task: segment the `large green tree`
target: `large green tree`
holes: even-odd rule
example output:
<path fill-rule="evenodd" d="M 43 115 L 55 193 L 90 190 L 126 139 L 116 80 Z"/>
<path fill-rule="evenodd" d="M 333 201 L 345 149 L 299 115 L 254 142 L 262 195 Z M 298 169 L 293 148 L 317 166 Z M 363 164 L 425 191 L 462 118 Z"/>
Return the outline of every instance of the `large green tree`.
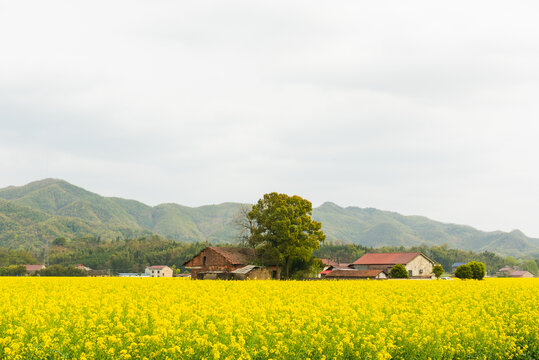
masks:
<path fill-rule="evenodd" d="M 247 215 L 251 223 L 250 235 L 248 239 L 249 245 L 253 247 L 259 257 L 265 264 L 272 265 L 276 264 L 282 267 L 286 279 L 290 278 L 290 267 L 292 260 L 299 259 L 307 261 L 312 257 L 313 250 L 319 248 L 321 243 L 325 240 L 325 235 L 321 229 L 321 223 L 312 219 L 312 202 L 295 195 L 291 196 L 274 192 L 266 195 L 255 204 Z"/>

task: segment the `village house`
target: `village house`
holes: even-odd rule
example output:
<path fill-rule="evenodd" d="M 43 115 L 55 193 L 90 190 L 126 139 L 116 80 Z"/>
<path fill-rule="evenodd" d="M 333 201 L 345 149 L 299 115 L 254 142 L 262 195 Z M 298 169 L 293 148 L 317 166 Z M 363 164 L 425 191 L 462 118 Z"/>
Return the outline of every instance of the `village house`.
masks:
<path fill-rule="evenodd" d="M 29 275 L 30 275 L 36 272 L 37 271 L 44 269 L 46 267 L 43 265 L 24 265 L 26 268 L 26 274 Z"/>
<path fill-rule="evenodd" d="M 238 279 L 242 277 L 241 272 L 233 273 L 234 271 L 245 267 L 252 264 L 256 259 L 254 249 L 237 247 L 207 247 L 194 257 L 182 265 L 191 271 L 191 279 Z M 268 271 L 269 278 L 280 278 L 280 269 L 276 266 L 266 268 L 264 271 Z M 246 274 L 245 278 L 253 278 L 262 279 L 262 269 L 248 268 L 248 273 L 254 272 L 248 276 Z M 256 274 L 259 276 L 252 276 Z"/>
<path fill-rule="evenodd" d="M 145 269 L 145 273 L 150 277 L 173 277 L 173 271 L 170 267 L 163 265 L 157 265 L 155 266 L 150 266 Z"/>
<path fill-rule="evenodd" d="M 318 275 L 318 278 L 324 277 L 336 269 L 352 269 L 348 266 L 351 264 L 343 263 L 337 263 L 328 259 L 320 259 L 320 261 L 324 264 L 324 268 L 322 270 Z"/>
<path fill-rule="evenodd" d="M 496 276 L 499 277 L 507 277 L 513 272 L 517 270 L 513 268 L 508 266 L 504 266 L 496 272 Z"/>
<path fill-rule="evenodd" d="M 535 277 L 533 276 L 535 275 L 528 271 L 519 270 L 508 266 L 506 266 L 499 269 L 496 273 L 497 277 L 502 277 L 523 278 L 530 278 Z"/>
<path fill-rule="evenodd" d="M 347 269 L 336 269 L 332 270 L 327 274 L 325 276 L 326 279 L 387 279 L 388 277 L 386 273 L 382 270 L 357 270 L 349 268 Z"/>
<path fill-rule="evenodd" d="M 509 277 L 516 278 L 533 278 L 534 276 L 533 274 L 528 271 L 524 271 L 516 270 L 509 274 Z"/>
<path fill-rule="evenodd" d="M 435 263 L 421 252 L 411 252 L 409 253 L 370 253 L 366 254 L 350 265 L 351 268 L 359 270 L 383 270 L 385 274 L 389 274 L 391 270 L 396 264 L 400 264 L 404 265 L 408 272 L 410 278 L 423 279 L 428 279 L 433 278 L 432 270 Z"/>
<path fill-rule="evenodd" d="M 89 270 L 88 271 L 88 276 L 93 277 L 106 277 L 110 276 L 109 272 L 106 270 L 95 270 L 91 269 Z"/>
<path fill-rule="evenodd" d="M 139 274 L 141 273 L 118 273 L 118 277 L 134 277 L 139 278 L 146 277 L 150 277 L 150 275 L 145 273 Z"/>

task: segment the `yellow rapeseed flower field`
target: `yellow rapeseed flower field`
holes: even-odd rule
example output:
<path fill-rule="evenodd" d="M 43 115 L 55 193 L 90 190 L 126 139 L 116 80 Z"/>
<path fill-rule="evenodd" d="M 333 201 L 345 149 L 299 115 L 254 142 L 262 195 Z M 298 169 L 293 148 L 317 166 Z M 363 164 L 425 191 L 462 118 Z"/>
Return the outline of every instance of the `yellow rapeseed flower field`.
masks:
<path fill-rule="evenodd" d="M 0 359 L 288 359 L 539 359 L 539 279 L 489 279 L 482 281 L 329 281 L 298 282 L 294 281 L 192 281 L 181 279 L 127 278 L 0 278 Z"/>

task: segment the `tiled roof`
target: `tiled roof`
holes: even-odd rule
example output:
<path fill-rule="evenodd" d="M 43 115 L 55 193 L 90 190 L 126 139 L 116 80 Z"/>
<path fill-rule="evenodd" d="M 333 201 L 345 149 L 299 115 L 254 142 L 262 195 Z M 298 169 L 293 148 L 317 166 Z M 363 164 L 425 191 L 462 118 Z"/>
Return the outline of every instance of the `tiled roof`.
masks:
<path fill-rule="evenodd" d="M 332 266 L 337 267 L 338 265 L 339 264 L 335 262 L 328 259 L 320 259 L 320 260 L 324 265 L 328 266 Z"/>
<path fill-rule="evenodd" d="M 241 268 L 237 269 L 233 271 L 232 272 L 232 273 L 241 274 L 247 274 L 251 271 L 257 268 L 259 268 L 259 266 L 253 265 L 248 265 Z"/>
<path fill-rule="evenodd" d="M 155 266 L 149 266 L 148 269 L 151 270 L 161 270 L 166 267 L 168 266 L 165 265 L 159 265 Z"/>
<path fill-rule="evenodd" d="M 527 271 L 515 271 L 511 272 L 509 276 L 514 277 L 519 277 L 527 274 L 534 275 L 532 274 Z"/>
<path fill-rule="evenodd" d="M 328 274 L 327 273 L 326 278 L 335 277 L 360 277 L 362 278 L 375 277 L 380 274 L 383 270 L 351 270 L 339 269 L 335 269 Z"/>
<path fill-rule="evenodd" d="M 416 257 L 422 253 L 418 252 L 412 252 L 410 253 L 370 253 L 366 254 L 353 263 L 355 265 L 359 264 L 362 265 L 385 265 L 406 264 L 412 260 Z"/>
<path fill-rule="evenodd" d="M 499 268 L 499 272 L 509 271 L 510 272 L 514 271 L 515 270 L 511 267 L 506 266 L 504 267 L 500 269 Z"/>
<path fill-rule="evenodd" d="M 253 261 L 255 257 L 254 249 L 250 248 L 230 247 L 211 247 L 209 248 L 226 258 L 228 261 L 234 265 L 241 265 L 245 264 L 246 265 Z"/>
<path fill-rule="evenodd" d="M 42 269 L 46 266 L 42 265 L 23 265 L 26 267 L 26 271 L 37 271 Z"/>
<path fill-rule="evenodd" d="M 343 269 L 350 269 L 349 264 L 339 264 L 335 263 L 335 265 L 331 265 L 326 267 L 326 270 Z"/>

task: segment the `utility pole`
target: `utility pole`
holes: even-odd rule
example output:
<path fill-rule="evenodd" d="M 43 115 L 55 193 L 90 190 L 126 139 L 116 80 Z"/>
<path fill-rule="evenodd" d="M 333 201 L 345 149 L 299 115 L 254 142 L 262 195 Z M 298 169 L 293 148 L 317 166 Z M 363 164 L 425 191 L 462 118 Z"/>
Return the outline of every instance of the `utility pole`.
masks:
<path fill-rule="evenodd" d="M 45 267 L 49 267 L 49 239 L 47 236 L 46 240 L 46 244 L 45 257 L 44 261 L 45 263 Z"/>
<path fill-rule="evenodd" d="M 46 242 L 44 245 L 44 251 L 43 262 L 46 268 L 47 267 L 49 266 L 49 239 L 47 236 L 46 241 Z M 43 240 L 42 235 L 43 234 L 39 233 L 39 241 L 42 242 Z M 35 231 L 37 237 L 37 230 L 36 232 Z"/>

